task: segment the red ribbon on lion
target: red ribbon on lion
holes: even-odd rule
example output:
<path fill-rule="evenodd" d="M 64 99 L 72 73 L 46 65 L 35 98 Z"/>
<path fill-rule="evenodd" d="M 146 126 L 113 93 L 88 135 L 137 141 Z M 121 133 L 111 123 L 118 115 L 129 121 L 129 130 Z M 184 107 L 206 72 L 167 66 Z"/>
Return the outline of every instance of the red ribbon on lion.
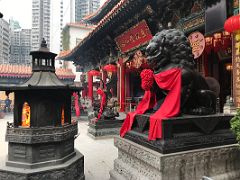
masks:
<path fill-rule="evenodd" d="M 97 119 L 96 120 L 96 121 L 100 119 L 102 114 L 107 101 L 106 96 L 106 95 L 103 90 L 99 88 L 97 91 L 97 95 L 98 93 L 101 97 L 100 109 L 98 115 Z"/>
<path fill-rule="evenodd" d="M 121 138 L 131 129 L 134 119 L 137 114 L 143 114 L 149 109 L 153 108 L 156 104 L 156 97 L 155 93 L 150 90 L 153 84 L 154 80 L 161 89 L 168 91 L 168 94 L 160 108 L 152 115 L 150 116 L 150 120 L 149 135 L 148 139 L 151 140 L 162 139 L 162 120 L 173 117 L 178 115 L 180 111 L 181 84 L 181 69 L 177 68 L 172 68 L 174 69 L 167 70 L 157 74 L 154 74 L 151 70 L 147 69 L 142 71 L 141 75 L 142 83 L 142 87 L 145 91 L 144 97 L 137 107 L 135 112 L 129 112 L 121 128 L 120 133 Z"/>

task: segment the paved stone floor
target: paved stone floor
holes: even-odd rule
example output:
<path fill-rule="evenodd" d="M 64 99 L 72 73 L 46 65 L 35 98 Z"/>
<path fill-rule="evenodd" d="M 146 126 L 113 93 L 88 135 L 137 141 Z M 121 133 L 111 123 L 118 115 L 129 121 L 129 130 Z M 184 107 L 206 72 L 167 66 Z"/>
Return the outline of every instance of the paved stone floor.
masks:
<path fill-rule="evenodd" d="M 87 135 L 87 121 L 79 121 L 79 131 L 80 135 L 78 137 L 75 141 L 75 148 L 79 150 L 84 156 L 85 166 L 85 174 L 86 180 L 105 180 L 109 179 L 109 171 L 114 168 L 113 167 L 113 162 L 117 157 L 117 148 L 114 147 L 113 142 L 113 138 L 105 139 L 94 140 Z M 12 114 L 10 115 L 6 115 L 4 119 L 0 119 L 0 152 L 1 150 L 0 157 L 0 165 L 5 163 L 7 152 L 8 147 L 7 146 L 7 142 L 5 142 L 5 138 L 6 126 L 7 121 L 12 122 Z"/>

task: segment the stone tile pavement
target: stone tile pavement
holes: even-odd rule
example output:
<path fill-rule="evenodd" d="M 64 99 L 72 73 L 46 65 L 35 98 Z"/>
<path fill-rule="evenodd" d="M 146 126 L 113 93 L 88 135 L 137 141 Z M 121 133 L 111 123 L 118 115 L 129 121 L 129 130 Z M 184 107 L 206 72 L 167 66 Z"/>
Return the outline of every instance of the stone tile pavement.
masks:
<path fill-rule="evenodd" d="M 117 157 L 117 149 L 113 144 L 113 138 L 105 139 L 94 140 L 87 135 L 87 121 L 79 121 L 78 125 L 80 134 L 76 140 L 75 141 L 75 148 L 79 150 L 84 156 L 85 166 L 85 176 L 86 180 L 105 180 L 109 179 L 109 171 L 114 168 L 113 167 L 114 158 L 115 160 Z M 11 113 L 10 115 L 6 115 L 4 119 L 0 119 L 0 165 L 4 164 L 5 162 L 6 157 L 8 149 L 7 144 L 7 142 L 5 142 L 5 137 L 6 127 L 7 121 L 12 122 L 13 116 Z"/>

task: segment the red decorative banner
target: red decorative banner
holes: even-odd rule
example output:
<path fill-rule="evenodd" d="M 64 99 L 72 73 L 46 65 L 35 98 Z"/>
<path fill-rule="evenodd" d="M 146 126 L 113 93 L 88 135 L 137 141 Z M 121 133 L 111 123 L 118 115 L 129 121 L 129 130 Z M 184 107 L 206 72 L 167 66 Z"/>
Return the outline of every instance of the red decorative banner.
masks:
<path fill-rule="evenodd" d="M 116 42 L 121 52 L 124 53 L 130 51 L 130 50 L 139 46 L 147 42 L 152 39 L 152 35 L 145 20 L 142 21 L 129 29 L 119 36 L 115 38 L 115 42 Z"/>

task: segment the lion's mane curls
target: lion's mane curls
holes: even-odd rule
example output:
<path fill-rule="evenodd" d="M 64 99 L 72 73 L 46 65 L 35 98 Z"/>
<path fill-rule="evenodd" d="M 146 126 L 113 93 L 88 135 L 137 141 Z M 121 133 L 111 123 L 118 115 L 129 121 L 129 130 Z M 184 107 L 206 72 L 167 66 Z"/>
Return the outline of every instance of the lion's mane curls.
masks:
<path fill-rule="evenodd" d="M 154 61 L 160 61 L 153 64 L 160 66 L 156 68 L 161 68 L 162 63 L 161 61 L 165 61 L 167 63 L 171 63 L 178 64 L 184 67 L 188 67 L 188 68 L 192 69 L 196 66 L 195 65 L 192 53 L 192 48 L 191 50 L 190 44 L 187 38 L 184 33 L 180 30 L 176 29 L 166 29 L 168 30 L 163 30 L 155 35 L 149 43 L 149 46 L 154 46 L 149 48 L 152 49 L 150 53 L 149 51 L 148 56 L 151 56 L 151 52 L 158 50 L 161 51 L 161 58 L 159 59 L 154 59 Z"/>

